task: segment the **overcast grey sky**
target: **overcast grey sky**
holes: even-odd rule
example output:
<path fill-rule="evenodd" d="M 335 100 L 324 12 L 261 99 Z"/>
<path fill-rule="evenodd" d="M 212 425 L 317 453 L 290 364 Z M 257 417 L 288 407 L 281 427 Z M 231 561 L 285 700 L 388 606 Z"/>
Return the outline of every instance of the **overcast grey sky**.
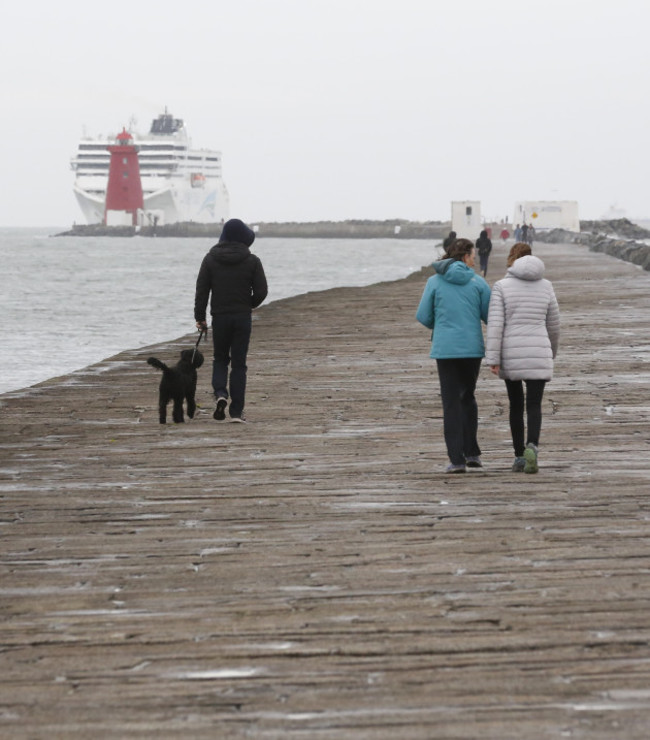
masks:
<path fill-rule="evenodd" d="M 650 3 L 645 0 L 448 0 L 184 0 L 134 0 L 128 3 L 89 3 L 85 0 L 27 1 L 8 5 L 3 11 L 0 143 L 2 155 L 0 225 L 66 226 L 83 218 L 72 192 L 73 173 L 68 166 L 83 130 L 93 135 L 119 131 L 134 116 L 143 132 L 165 107 L 185 121 L 194 146 L 221 149 L 232 214 L 249 222 L 400 218 L 419 220 L 450 218 L 450 200 L 480 199 L 484 217 L 512 217 L 514 201 L 526 199 L 577 199 L 582 218 L 599 218 L 614 202 L 634 218 L 650 217 L 649 178 Z"/>

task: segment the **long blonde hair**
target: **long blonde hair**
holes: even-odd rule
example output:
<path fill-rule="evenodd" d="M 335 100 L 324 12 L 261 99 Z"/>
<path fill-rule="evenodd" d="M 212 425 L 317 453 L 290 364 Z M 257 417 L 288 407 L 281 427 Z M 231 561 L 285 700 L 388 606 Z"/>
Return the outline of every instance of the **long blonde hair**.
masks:
<path fill-rule="evenodd" d="M 510 267 L 519 258 L 524 256 L 531 255 L 532 251 L 530 245 L 526 243 L 522 242 L 518 242 L 513 245 L 510 251 L 507 260 L 507 267 Z"/>

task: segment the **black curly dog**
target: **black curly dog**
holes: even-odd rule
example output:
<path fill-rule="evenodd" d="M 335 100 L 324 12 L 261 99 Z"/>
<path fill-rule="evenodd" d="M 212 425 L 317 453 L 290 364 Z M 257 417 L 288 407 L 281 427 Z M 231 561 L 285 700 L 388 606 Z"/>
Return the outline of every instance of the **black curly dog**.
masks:
<path fill-rule="evenodd" d="M 196 408 L 195 397 L 197 378 L 197 370 L 204 363 L 204 357 L 198 350 L 186 349 L 181 352 L 181 360 L 172 368 L 153 356 L 147 359 L 148 364 L 158 368 L 164 372 L 159 387 L 159 420 L 161 424 L 166 424 L 166 412 L 168 403 L 173 400 L 173 409 L 172 416 L 174 423 L 184 423 L 183 400 L 187 400 L 187 415 L 193 419 Z"/>

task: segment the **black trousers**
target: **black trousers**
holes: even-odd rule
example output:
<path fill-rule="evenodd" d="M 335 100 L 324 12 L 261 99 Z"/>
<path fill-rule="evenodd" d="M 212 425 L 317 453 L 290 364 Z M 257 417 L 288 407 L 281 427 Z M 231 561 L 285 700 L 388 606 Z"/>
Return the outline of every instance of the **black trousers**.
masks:
<path fill-rule="evenodd" d="M 531 443 L 539 446 L 542 418 L 541 406 L 546 380 L 520 380 L 514 381 L 505 379 L 510 405 L 509 418 L 512 438 L 515 455 L 519 457 L 523 456 L 525 444 Z M 525 434 L 524 409 L 526 413 L 527 425 L 527 437 Z M 523 387 L 524 382 L 526 387 L 525 395 Z"/>
<path fill-rule="evenodd" d="M 252 318 L 250 313 L 234 313 L 230 314 L 217 314 L 212 317 L 212 326 L 214 351 L 212 384 L 216 398 L 224 397 L 231 400 L 229 412 L 231 417 L 240 417 L 244 411 L 247 374 L 247 355 L 251 332 Z"/>
<path fill-rule="evenodd" d="M 443 416 L 444 436 L 450 461 L 455 465 L 464 464 L 467 457 L 473 457 L 481 454 L 477 439 L 478 411 L 475 395 L 475 389 L 481 365 L 481 358 L 463 358 L 459 359 L 438 359 L 437 363 L 443 407 Z"/>

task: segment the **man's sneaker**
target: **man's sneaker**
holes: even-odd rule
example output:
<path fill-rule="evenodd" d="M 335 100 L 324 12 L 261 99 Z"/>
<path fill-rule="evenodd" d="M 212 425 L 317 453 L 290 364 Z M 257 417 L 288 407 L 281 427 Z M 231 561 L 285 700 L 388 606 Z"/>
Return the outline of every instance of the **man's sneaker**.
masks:
<path fill-rule="evenodd" d="M 240 416 L 232 416 L 230 419 L 231 422 L 236 423 L 246 423 L 246 420 L 243 414 Z"/>
<path fill-rule="evenodd" d="M 516 457 L 512 466 L 512 472 L 524 472 L 526 461 L 525 457 L 521 456 L 522 457 Z"/>
<path fill-rule="evenodd" d="M 534 444 L 530 443 L 526 446 L 524 453 L 525 462 L 524 473 L 534 474 L 538 472 L 538 448 Z"/>
<path fill-rule="evenodd" d="M 216 420 L 225 420 L 225 411 L 227 404 L 227 399 L 223 397 L 218 398 L 216 408 L 213 417 Z"/>
<path fill-rule="evenodd" d="M 482 462 L 479 456 L 471 456 L 466 458 L 466 466 L 470 468 L 483 468 Z"/>
<path fill-rule="evenodd" d="M 462 464 L 457 465 L 451 464 L 446 468 L 445 472 L 449 474 L 457 474 L 466 472 L 466 465 Z"/>

